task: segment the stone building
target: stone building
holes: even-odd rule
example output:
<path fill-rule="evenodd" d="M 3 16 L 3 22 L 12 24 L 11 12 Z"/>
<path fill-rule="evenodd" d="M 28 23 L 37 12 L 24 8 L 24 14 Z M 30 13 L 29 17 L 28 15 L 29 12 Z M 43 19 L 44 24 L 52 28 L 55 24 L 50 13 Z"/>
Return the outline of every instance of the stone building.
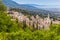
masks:
<path fill-rule="evenodd" d="M 20 12 L 20 15 L 18 17 L 18 21 L 23 22 L 24 20 L 24 14 L 23 16 Z"/>
<path fill-rule="evenodd" d="M 60 21 L 56 20 L 51 22 L 54 24 L 60 24 Z"/>
<path fill-rule="evenodd" d="M 29 18 L 26 18 L 26 25 L 29 26 L 30 25 L 30 21 Z"/>
<path fill-rule="evenodd" d="M 49 14 L 48 15 L 45 19 L 44 17 L 44 19 L 37 15 L 35 17 L 33 16 L 30 17 L 30 19 L 26 16 L 21 13 L 11 11 L 10 14 L 11 12 L 10 16 L 14 17 L 12 18 L 17 18 L 19 22 L 24 22 L 25 20 L 26 24 L 27 25 L 33 27 L 36 29 L 37 27 L 38 31 L 40 29 L 49 29 L 50 28 L 51 20 Z"/>
<path fill-rule="evenodd" d="M 42 29 L 43 27 L 43 22 L 44 20 L 40 18 L 38 21 L 38 29 Z"/>
<path fill-rule="evenodd" d="M 37 29 L 42 29 L 43 27 L 43 19 L 37 15 L 36 15 L 37 27 Z"/>
<path fill-rule="evenodd" d="M 49 13 L 47 18 L 44 18 L 44 23 L 43 26 L 44 24 L 44 29 L 49 29 L 50 28 L 51 20 L 49 15 Z"/>
<path fill-rule="evenodd" d="M 20 12 L 9 11 L 8 13 L 13 19 L 18 17 L 19 13 Z"/>

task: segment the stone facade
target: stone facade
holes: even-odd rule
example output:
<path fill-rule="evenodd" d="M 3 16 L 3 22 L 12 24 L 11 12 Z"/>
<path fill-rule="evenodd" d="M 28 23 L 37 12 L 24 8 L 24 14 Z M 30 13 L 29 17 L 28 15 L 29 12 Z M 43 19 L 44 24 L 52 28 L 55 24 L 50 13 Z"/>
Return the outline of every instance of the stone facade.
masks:
<path fill-rule="evenodd" d="M 50 18 L 49 13 L 48 16 L 45 18 L 44 19 L 37 15 L 34 17 L 35 16 L 31 16 L 29 19 L 26 15 L 25 17 L 22 13 L 14 12 L 12 12 L 12 14 L 9 14 L 14 18 L 18 18 L 18 21 L 23 22 L 25 21 L 26 23 L 26 25 L 31 26 L 38 29 L 38 30 L 41 29 L 49 29 L 50 27 L 51 22 L 52 20 Z M 57 21 L 52 21 L 55 22 Z M 59 21 L 59 23 L 60 23 L 60 22 Z"/>

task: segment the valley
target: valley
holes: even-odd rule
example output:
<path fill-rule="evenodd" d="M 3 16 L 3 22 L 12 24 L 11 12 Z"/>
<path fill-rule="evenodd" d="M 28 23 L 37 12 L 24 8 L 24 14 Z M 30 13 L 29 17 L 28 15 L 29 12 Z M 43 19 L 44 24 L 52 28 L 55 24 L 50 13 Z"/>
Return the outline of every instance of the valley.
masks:
<path fill-rule="evenodd" d="M 16 9 L 18 10 L 18 9 L 24 10 L 24 11 L 29 12 L 27 14 L 33 14 L 33 15 L 37 15 L 38 14 L 38 15 L 42 15 L 43 16 L 46 17 L 49 13 L 51 18 L 60 18 L 60 8 L 58 7 L 58 8 L 53 8 L 53 5 L 52 8 L 48 8 L 49 6 L 46 5 L 46 6 L 45 5 L 37 5 L 37 4 L 19 4 L 11 0 L 3 0 L 3 4 L 5 4 L 7 7 L 9 7 L 9 8 L 13 8 L 13 9 L 15 8 Z M 46 7 L 47 6 L 47 8 L 44 8 L 44 6 Z M 38 6 L 37 8 L 36 6 Z M 9 1 L 9 2 L 8 2 Z M 58 6 L 58 5 L 57 5 Z M 43 7 L 43 8 L 42 8 Z"/>

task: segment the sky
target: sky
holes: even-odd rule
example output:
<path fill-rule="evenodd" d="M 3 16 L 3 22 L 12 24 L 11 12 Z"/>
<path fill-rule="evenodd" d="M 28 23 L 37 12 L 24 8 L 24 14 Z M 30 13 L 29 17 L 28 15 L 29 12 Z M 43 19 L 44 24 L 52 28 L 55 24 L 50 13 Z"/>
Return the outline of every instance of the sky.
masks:
<path fill-rule="evenodd" d="M 44 5 L 60 5 L 60 0 L 12 0 L 20 4 L 33 4 Z"/>

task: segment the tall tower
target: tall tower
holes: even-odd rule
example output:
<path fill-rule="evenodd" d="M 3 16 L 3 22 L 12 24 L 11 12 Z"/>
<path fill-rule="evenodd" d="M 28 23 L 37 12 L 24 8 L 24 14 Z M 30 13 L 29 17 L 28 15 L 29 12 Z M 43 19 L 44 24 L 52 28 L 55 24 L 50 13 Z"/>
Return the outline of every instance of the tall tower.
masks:
<path fill-rule="evenodd" d="M 49 13 L 48 12 L 47 18 L 44 19 L 44 29 L 49 29 L 50 27 L 51 21 Z"/>
<path fill-rule="evenodd" d="M 48 20 L 50 17 L 49 12 L 48 14 Z"/>

